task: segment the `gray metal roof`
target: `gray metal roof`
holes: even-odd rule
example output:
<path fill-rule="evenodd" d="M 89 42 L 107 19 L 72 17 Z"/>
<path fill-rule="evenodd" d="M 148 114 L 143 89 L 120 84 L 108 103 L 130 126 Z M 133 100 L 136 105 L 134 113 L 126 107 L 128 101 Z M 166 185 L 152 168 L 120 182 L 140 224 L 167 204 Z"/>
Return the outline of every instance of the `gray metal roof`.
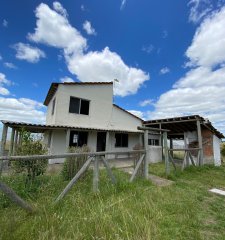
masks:
<path fill-rule="evenodd" d="M 25 129 L 28 131 L 37 133 L 39 132 L 43 132 L 47 130 L 60 129 L 75 129 L 79 130 L 98 131 L 108 131 L 112 132 L 131 133 L 140 133 L 143 131 L 137 131 L 139 130 L 134 131 L 126 129 L 99 128 L 88 127 L 84 126 L 74 126 L 62 125 L 38 124 L 22 122 L 9 121 L 5 120 L 1 120 L 2 123 L 8 126 L 13 128 L 18 129 L 24 128 Z"/>

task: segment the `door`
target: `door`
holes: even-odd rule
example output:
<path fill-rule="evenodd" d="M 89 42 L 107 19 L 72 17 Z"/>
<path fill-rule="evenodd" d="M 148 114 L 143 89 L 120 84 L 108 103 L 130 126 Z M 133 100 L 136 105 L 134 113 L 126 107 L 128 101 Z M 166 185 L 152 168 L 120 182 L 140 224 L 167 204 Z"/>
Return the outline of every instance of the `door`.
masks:
<path fill-rule="evenodd" d="M 104 152 L 106 148 L 106 132 L 97 132 L 97 147 L 96 151 L 99 152 Z"/>

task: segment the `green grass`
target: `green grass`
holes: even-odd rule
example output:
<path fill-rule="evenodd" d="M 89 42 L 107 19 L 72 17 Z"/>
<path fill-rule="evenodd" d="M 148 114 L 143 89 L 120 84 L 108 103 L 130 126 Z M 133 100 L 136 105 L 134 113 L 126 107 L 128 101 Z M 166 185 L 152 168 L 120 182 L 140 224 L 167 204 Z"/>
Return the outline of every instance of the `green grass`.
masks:
<path fill-rule="evenodd" d="M 95 194 L 91 191 L 92 187 L 92 175 L 90 172 L 84 179 L 74 186 L 71 192 L 58 204 L 54 204 L 54 201 L 67 182 L 63 182 L 60 176 L 46 176 L 41 178 L 37 183 L 38 187 L 25 192 L 23 183 L 21 177 L 13 178 L 5 178 L 4 180 L 18 192 L 38 210 L 35 214 L 29 215 L 9 201 L 0 193 L 0 239 L 80 239 L 144 239 L 158 239 L 162 240 L 167 239 L 225 239 L 225 198 L 209 193 L 208 189 L 215 187 L 225 189 L 225 167 L 215 167 L 205 166 L 200 168 L 194 168 L 192 167 L 182 172 L 173 173 L 168 177 L 176 182 L 168 187 L 157 187 L 147 181 L 138 178 L 134 183 L 129 183 L 127 175 L 118 171 L 115 172 L 118 182 L 116 186 L 112 185 L 106 176 L 105 172 L 101 171 L 100 188 L 100 193 Z M 155 164 L 150 166 L 150 172 L 164 176 L 164 168 L 163 164 Z"/>

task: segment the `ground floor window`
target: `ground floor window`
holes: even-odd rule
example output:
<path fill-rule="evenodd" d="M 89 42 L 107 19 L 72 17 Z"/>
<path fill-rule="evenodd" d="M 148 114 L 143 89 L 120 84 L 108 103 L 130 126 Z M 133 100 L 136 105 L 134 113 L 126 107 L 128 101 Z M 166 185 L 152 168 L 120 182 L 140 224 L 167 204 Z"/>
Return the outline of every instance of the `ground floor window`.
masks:
<path fill-rule="evenodd" d="M 115 136 L 115 141 L 116 139 L 115 146 L 116 147 L 128 147 L 128 134 L 120 133 L 116 133 Z"/>
<path fill-rule="evenodd" d="M 72 147 L 82 147 L 83 145 L 87 145 L 88 136 L 88 132 L 80 131 L 71 131 L 70 133 L 70 137 L 69 146 Z"/>
<path fill-rule="evenodd" d="M 148 145 L 157 146 L 159 146 L 159 140 L 157 139 L 148 139 Z"/>

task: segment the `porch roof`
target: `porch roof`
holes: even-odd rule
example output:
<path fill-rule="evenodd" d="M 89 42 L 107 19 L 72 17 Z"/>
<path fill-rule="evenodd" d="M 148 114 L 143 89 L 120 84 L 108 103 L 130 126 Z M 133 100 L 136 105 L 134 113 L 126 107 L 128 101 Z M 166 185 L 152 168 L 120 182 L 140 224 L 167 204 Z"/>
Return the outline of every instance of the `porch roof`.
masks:
<path fill-rule="evenodd" d="M 200 121 L 202 127 L 209 130 L 218 137 L 221 138 L 225 138 L 223 134 L 216 129 L 209 120 L 202 117 L 198 115 L 192 115 L 188 116 L 170 118 L 160 119 L 144 121 L 144 125 L 146 126 L 159 128 L 161 124 L 161 128 L 164 128 L 170 130 L 169 134 L 168 132 L 168 137 L 173 138 L 183 138 L 183 133 L 189 131 L 195 131 L 197 127 L 196 125 L 197 121 Z"/>
<path fill-rule="evenodd" d="M 17 129 L 25 128 L 26 130 L 34 133 L 42 133 L 48 130 L 59 130 L 74 129 L 78 130 L 95 131 L 107 131 L 111 132 L 130 133 L 141 133 L 144 131 L 136 130 L 136 131 L 124 129 L 97 128 L 82 126 L 77 126 L 59 125 L 41 124 L 28 123 L 22 122 L 9 121 L 5 120 L 1 120 L 1 122 L 9 127 Z"/>

